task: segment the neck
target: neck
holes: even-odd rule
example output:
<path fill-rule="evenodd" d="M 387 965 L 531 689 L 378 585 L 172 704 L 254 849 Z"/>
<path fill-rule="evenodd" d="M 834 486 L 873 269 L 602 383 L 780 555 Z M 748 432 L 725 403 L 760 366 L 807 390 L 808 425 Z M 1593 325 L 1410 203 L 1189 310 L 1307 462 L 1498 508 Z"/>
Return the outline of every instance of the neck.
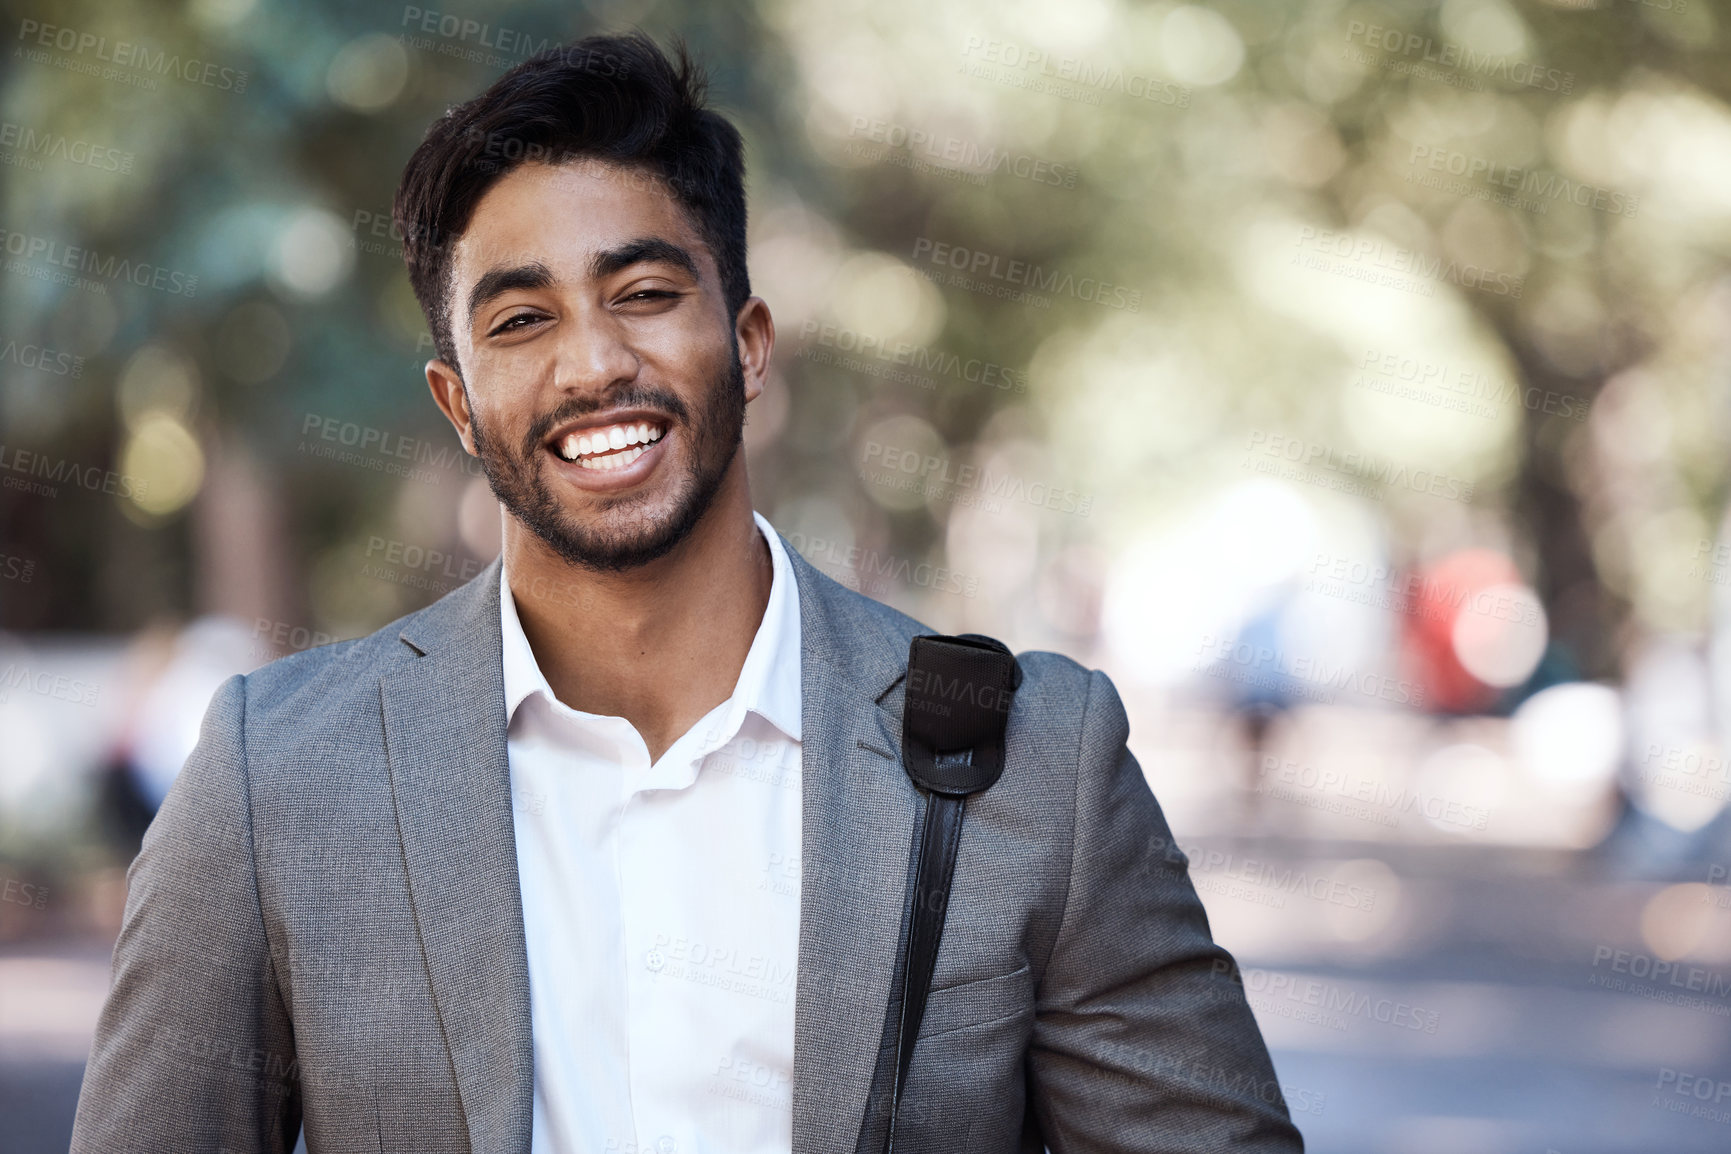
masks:
<path fill-rule="evenodd" d="M 770 552 L 755 523 L 742 460 L 736 458 L 707 512 L 687 537 L 665 556 L 628 572 L 600 572 L 571 564 L 512 518 L 506 517 L 504 540 L 506 573 L 524 633 L 554 696 L 575 710 L 627 718 L 643 737 L 653 763 L 680 735 L 731 695 L 767 606 L 773 570 Z"/>

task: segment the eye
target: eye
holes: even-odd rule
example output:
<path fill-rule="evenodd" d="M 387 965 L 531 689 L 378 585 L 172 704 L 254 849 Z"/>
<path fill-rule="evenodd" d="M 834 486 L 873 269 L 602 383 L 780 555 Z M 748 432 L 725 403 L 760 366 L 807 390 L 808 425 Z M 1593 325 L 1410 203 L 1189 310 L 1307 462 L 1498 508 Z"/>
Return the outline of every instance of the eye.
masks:
<path fill-rule="evenodd" d="M 629 294 L 623 298 L 621 302 L 640 300 L 671 299 L 681 294 L 665 290 L 651 289 L 645 289 Z"/>
<path fill-rule="evenodd" d="M 488 336 L 497 336 L 517 330 L 525 326 L 517 322 L 533 323 L 543 319 L 536 314 L 523 313 L 514 315 L 508 318 L 489 332 Z"/>

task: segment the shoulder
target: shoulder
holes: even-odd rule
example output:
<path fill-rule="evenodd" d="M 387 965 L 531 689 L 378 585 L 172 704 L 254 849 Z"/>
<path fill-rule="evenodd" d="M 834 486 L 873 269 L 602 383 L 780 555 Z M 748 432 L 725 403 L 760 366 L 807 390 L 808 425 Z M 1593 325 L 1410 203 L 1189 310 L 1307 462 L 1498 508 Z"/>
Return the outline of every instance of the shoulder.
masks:
<path fill-rule="evenodd" d="M 1011 718 L 1012 727 L 1020 721 L 1023 741 L 1038 744 L 1056 763 L 1083 766 L 1101 758 L 1114 761 L 1128 739 L 1128 717 L 1110 677 L 1065 655 L 1047 651 L 1027 651 L 1017 655 L 1024 679 L 1015 696 Z"/>
<path fill-rule="evenodd" d="M 355 710 L 379 714 L 379 681 L 411 665 L 432 648 L 454 647 L 466 652 L 482 652 L 490 646 L 492 662 L 498 662 L 500 559 L 496 558 L 477 575 L 425 607 L 405 615 L 364 636 L 310 649 L 272 662 L 247 675 L 245 699 L 249 729 L 277 721 L 305 728 L 350 721 Z"/>
<path fill-rule="evenodd" d="M 1122 719 L 1124 712 L 1115 689 L 1107 675 L 1061 653 L 1029 649 L 1016 654 L 1024 678 L 1014 697 L 1013 713 L 1036 719 L 1043 725 L 1065 729 L 1074 734 L 1085 718 Z M 789 547 L 789 554 L 800 577 L 801 597 L 812 597 L 822 605 L 822 615 L 852 652 L 878 651 L 905 668 L 909 644 L 914 637 L 942 632 L 913 617 L 845 586 L 812 566 Z"/>
<path fill-rule="evenodd" d="M 1023 672 L 1024 681 L 1017 695 L 1074 708 L 1084 705 L 1100 689 L 1098 681 L 1109 691 L 1111 687 L 1105 674 L 1088 668 L 1069 656 L 1052 651 L 1030 650 L 1017 654 L 1017 661 Z"/>
<path fill-rule="evenodd" d="M 415 660 L 417 653 L 405 639 L 405 635 L 432 607 L 399 618 L 368 635 L 308 649 L 274 660 L 243 676 L 243 696 L 247 728 L 253 732 L 291 727 L 302 733 L 317 729 L 322 720 L 349 716 L 357 711 L 378 709 L 380 679 Z"/>
<path fill-rule="evenodd" d="M 848 587 L 813 566 L 801 557 L 793 564 L 801 577 L 800 592 L 801 599 L 812 598 L 821 604 L 826 619 L 843 639 L 851 638 L 854 644 L 879 644 L 899 646 L 899 652 L 905 656 L 908 644 L 914 636 L 939 633 L 936 629 L 898 609 Z"/>

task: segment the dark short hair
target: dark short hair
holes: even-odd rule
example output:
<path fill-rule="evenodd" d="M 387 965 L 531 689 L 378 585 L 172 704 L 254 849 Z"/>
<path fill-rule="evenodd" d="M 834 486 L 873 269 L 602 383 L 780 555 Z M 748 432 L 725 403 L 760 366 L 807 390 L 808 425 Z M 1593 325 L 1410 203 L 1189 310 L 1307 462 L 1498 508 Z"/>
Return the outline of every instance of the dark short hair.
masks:
<path fill-rule="evenodd" d="M 458 368 L 450 327 L 450 268 L 453 246 L 468 227 L 476 205 L 495 182 L 524 163 L 600 159 L 647 176 L 656 190 L 672 197 L 686 212 L 714 258 L 729 313 L 735 316 L 751 294 L 747 270 L 743 146 L 739 132 L 724 116 L 705 106 L 707 78 L 680 43 L 672 61 L 647 35 L 635 32 L 622 36 L 594 36 L 546 50 L 512 68 L 481 95 L 450 110 L 432 126 L 406 166 L 392 207 L 412 287 L 427 317 L 439 358 Z"/>

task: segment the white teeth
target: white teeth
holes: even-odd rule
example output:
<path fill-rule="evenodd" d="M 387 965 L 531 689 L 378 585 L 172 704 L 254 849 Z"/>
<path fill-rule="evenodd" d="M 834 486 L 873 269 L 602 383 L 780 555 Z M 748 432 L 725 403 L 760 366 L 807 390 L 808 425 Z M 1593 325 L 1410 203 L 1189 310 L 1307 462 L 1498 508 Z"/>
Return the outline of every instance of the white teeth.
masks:
<path fill-rule="evenodd" d="M 586 467 L 605 471 L 623 467 L 636 459 L 646 448 L 662 439 L 664 430 L 645 421 L 627 425 L 616 425 L 604 430 L 595 430 L 585 434 L 569 434 L 559 444 L 559 453 L 564 459 L 577 462 Z"/>
<path fill-rule="evenodd" d="M 646 450 L 642 447 L 635 447 L 628 451 L 609 454 L 593 458 L 582 458 L 578 462 L 582 467 L 597 471 L 613 471 L 628 466 Z"/>

